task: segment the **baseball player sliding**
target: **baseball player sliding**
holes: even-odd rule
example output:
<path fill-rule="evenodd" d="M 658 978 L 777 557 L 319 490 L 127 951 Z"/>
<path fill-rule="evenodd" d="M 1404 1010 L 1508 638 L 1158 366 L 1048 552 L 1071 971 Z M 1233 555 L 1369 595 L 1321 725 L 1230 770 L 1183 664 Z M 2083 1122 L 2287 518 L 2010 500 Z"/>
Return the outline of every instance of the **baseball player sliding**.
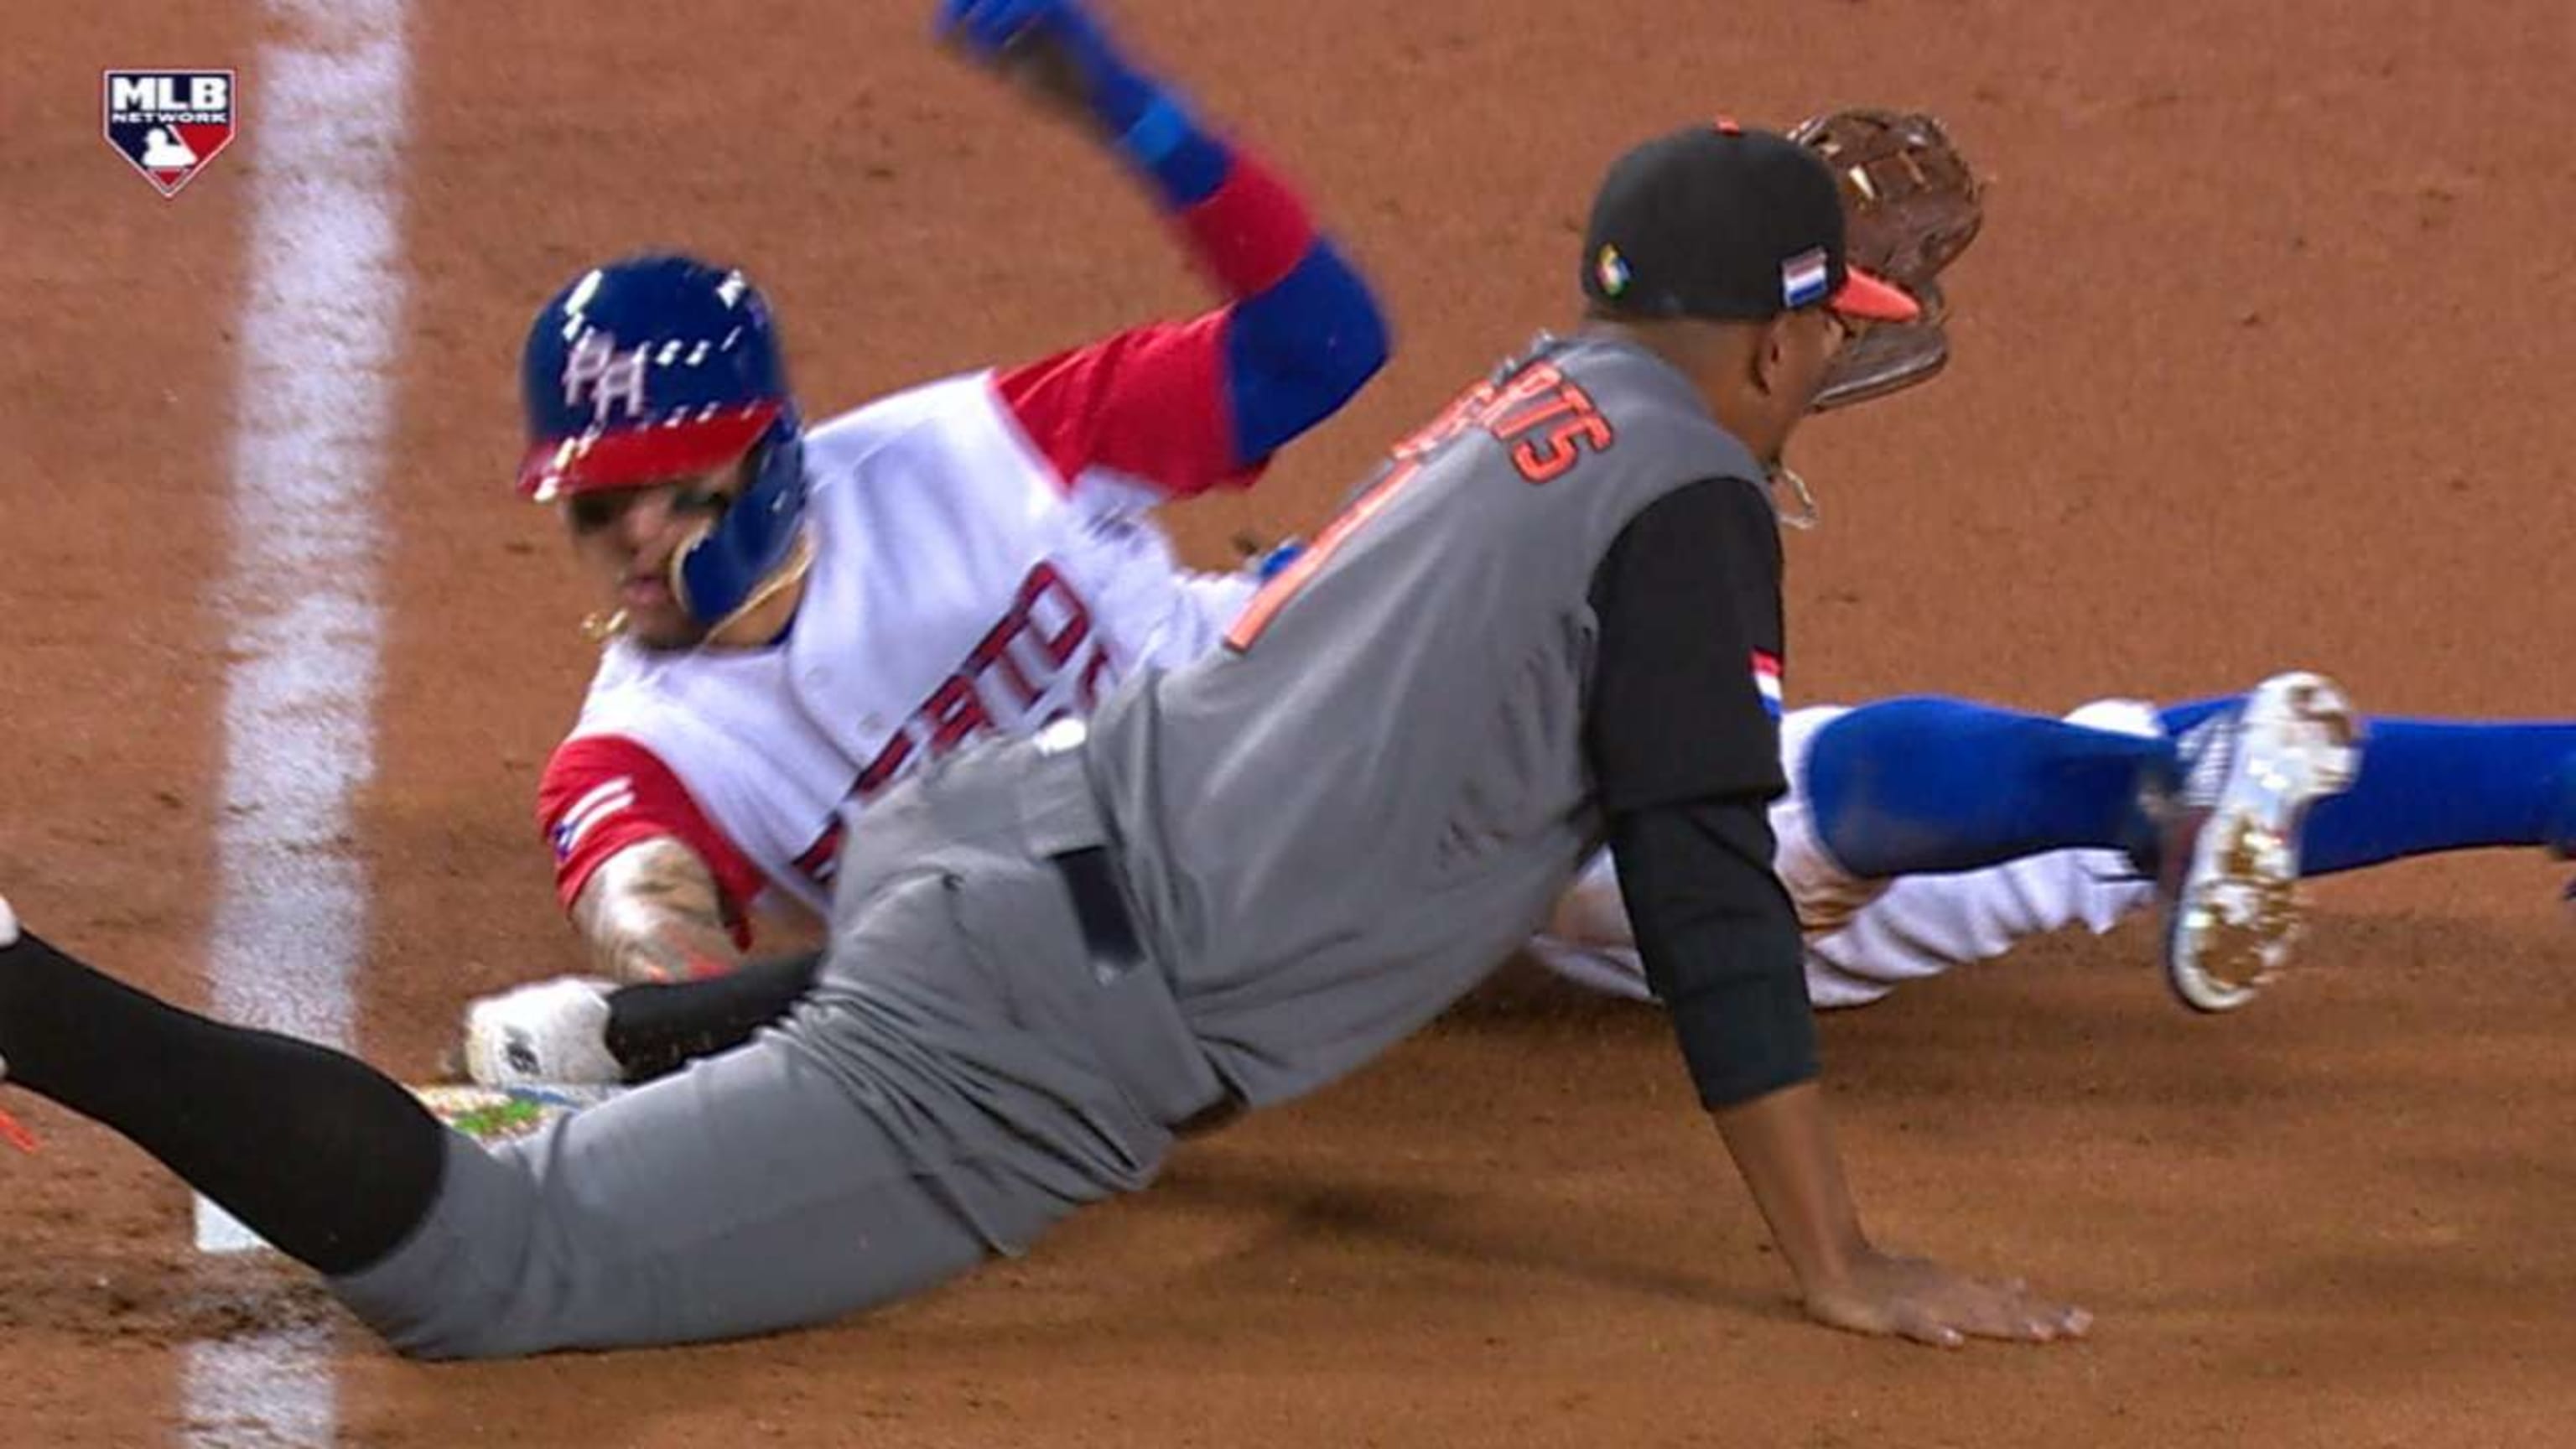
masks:
<path fill-rule="evenodd" d="M 2316 679 L 2291 672 L 2242 695 L 2158 708 L 2133 699 L 2096 700 L 2058 721 L 1952 698 L 1914 698 L 1789 710 L 1780 731 L 1787 793 L 1771 806 L 1776 866 L 1801 918 L 1807 995 L 1819 1009 L 1868 1005 L 1904 984 L 2007 953 L 2021 939 L 2079 925 L 2098 932 L 2157 903 L 2158 790 L 2135 791 L 2140 760 L 2148 778 L 2187 782 L 2213 749 L 2265 760 L 2262 770 L 2312 771 L 2313 808 L 2272 817 L 2306 878 L 2449 851 L 2520 847 L 2576 856 L 2576 722 L 2444 720 L 2318 713 L 2335 696 L 2310 696 L 2307 724 L 2284 731 L 2277 703 Z M 694 1056 L 735 1045 L 787 1010 L 812 982 L 813 961 L 760 961 L 729 982 L 627 987 L 574 978 L 535 984 L 476 1003 L 468 1013 L 466 1060 L 476 1081 L 498 1087 L 650 1080 Z M 1578 876 L 1529 947 L 1554 972 L 1596 990 L 1644 1001 L 1653 995 L 1611 857 L 1600 854 Z M 2272 954 L 2168 956 L 2206 968 L 2170 981 L 2194 1006 L 2223 1010 L 2248 1000 L 2289 942 L 2284 930 Z M 2136 851 L 2095 843 L 2126 832 L 2150 846 Z M 2335 794 L 2321 786 L 2349 775 L 2351 788 Z M 2337 744 L 2345 722 L 2362 745 Z"/>
<path fill-rule="evenodd" d="M 599 557 L 604 579 L 663 611 L 612 642 L 578 726 L 547 769 L 539 823 L 554 842 L 559 890 L 606 978 L 551 981 L 472 1005 L 459 1064 L 471 1079 L 491 1086 L 643 1080 L 741 1038 L 789 1008 L 812 983 L 817 956 L 767 961 L 735 974 L 755 900 L 820 908 L 837 835 L 891 779 L 969 738 L 1086 711 L 1131 662 L 1177 663 L 1211 647 L 1249 596 L 1252 578 L 1180 572 L 1133 492 L 1105 487 L 1099 467 L 1058 468 L 1020 447 L 874 481 L 872 471 L 905 455 L 873 447 L 834 471 L 807 466 L 816 502 L 796 531 L 795 575 L 779 584 L 787 606 L 809 599 L 785 645 L 762 651 L 788 616 L 772 607 L 749 640 L 714 640 L 673 606 L 665 562 L 695 523 L 657 511 L 658 459 L 581 468 L 567 489 L 544 482 L 582 417 L 564 413 L 566 308 L 558 302 L 532 325 L 528 390 L 535 493 L 564 493 L 577 545 Z M 1923 293 L 1977 233 L 1974 177 L 1930 118 L 1840 110 L 1794 133 L 1835 166 L 1855 247 Z M 2174 750 L 2067 730 L 2017 733 L 2019 779 L 2048 780 L 2062 756 L 2117 797 L 2072 821 L 2063 796 L 2011 810 L 2006 792 L 1988 790 L 1989 816 L 2025 822 L 2055 806 L 2067 842 L 2124 843 L 2138 867 L 2153 870 L 2157 830 L 2139 814 L 2141 778 L 2177 775 Z M 2214 878 L 2203 861 L 2193 891 L 2208 898 L 2166 953 L 2177 991 L 2203 1007 L 2241 1002 L 2288 949 L 2290 914 L 2274 910 L 2269 928 L 2207 936 L 2211 921 L 2262 918 L 2262 894 Z M 880 419 L 981 444 L 1035 430 L 1016 380 L 1026 369 L 900 395 L 817 431 L 817 439 L 884 432 Z M 1539 941 L 1541 958 L 1575 978 L 1635 996 L 1646 990 L 1605 859 L 1553 916 L 1587 933 Z M 1946 354 L 1937 314 L 1875 331 L 1831 364 L 1817 407 L 1846 405 L 1931 376 Z M 1773 811 L 1785 874 L 1810 929 L 1857 889 L 1805 831 L 1804 771 L 1791 767 L 1792 796 Z M 1915 830 L 1927 847 L 1880 858 L 1890 875 L 2002 861 L 2048 837 L 2017 830 L 1969 841 L 1964 815 Z M 1247 380 L 1211 369 L 1224 388 L 1146 390 L 1131 400 L 1138 414 L 1162 407 L 1182 434 L 1246 411 L 1227 395 Z M 608 307 L 643 312 L 632 267 L 585 279 L 582 325 L 605 328 Z M 1335 330 L 1285 331 L 1270 351 L 1325 350 Z M 608 994 L 614 983 L 719 977 L 723 984 Z M 2292 800 L 2273 802 L 2269 836 L 2287 837 Z M 1169 471 L 1186 488 L 1229 457 Z M 2283 886 L 2296 866 L 2284 849 L 2262 878 Z M 647 524 L 603 539 L 592 515 Z M 1129 404 L 1114 388 L 1088 388 L 1074 402 Z M 670 329 L 667 305 L 635 325 Z M 1831 1001 L 1837 986 L 1819 976 L 1810 990 Z M 1869 801 L 1852 799 L 1847 815 L 1871 819 Z M 1114 357 L 1124 337 L 1086 351 Z M 2347 761 L 2312 786 L 2331 790 Z M 1232 311 L 1272 307 L 1261 293 Z"/>
<path fill-rule="evenodd" d="M 551 757 L 540 786 L 539 826 L 552 845 L 559 895 L 607 981 L 658 982 L 729 974 L 750 944 L 755 907 L 823 913 L 840 833 L 890 783 L 967 739 L 1084 712 L 1138 664 L 1179 662 L 1208 650 L 1250 595 L 1254 578 L 1180 571 L 1146 510 L 1170 498 L 1249 481 L 1269 453 L 1338 407 L 1384 360 L 1385 336 L 1367 289 L 1275 180 L 1228 146 L 1148 129 L 1137 144 L 1168 148 L 1136 164 L 1234 300 L 1193 323 L 1142 327 L 1037 363 L 944 380 L 884 399 L 805 432 L 790 403 L 768 311 L 742 274 L 681 257 L 633 258 L 585 272 L 533 319 L 522 378 L 530 439 L 522 491 L 559 505 L 574 544 L 616 606 L 611 637 L 576 726 Z M 607 1072 L 596 993 L 583 986 L 514 995 L 470 1012 L 465 1067 L 484 1082 L 585 1081 Z M 1098 123 L 1129 137 L 1146 83 L 1081 9 L 1055 0 L 963 21 L 970 40 L 1021 26 L 1008 64 L 1056 100 L 1080 102 L 1083 68 L 1111 81 Z M 812 961 L 672 1004 L 673 1043 L 708 1043 L 698 1012 L 749 1029 L 800 994 Z M 1844 112 L 1801 130 L 1826 155 L 1884 140 L 1867 113 Z M 1819 405 L 1923 373 L 1921 354 L 1877 379 L 1837 376 Z M 1899 194 L 1880 184 L 1862 214 L 1884 224 Z M 1937 268 L 1965 240 L 1935 246 Z"/>
<path fill-rule="evenodd" d="M 1319 1088 L 1383 1052 L 1475 984 L 1535 929 L 1599 842 L 1613 850 L 1642 956 L 1705 1104 L 1817 1321 L 1937 1343 L 2082 1333 L 2082 1311 L 1880 1249 L 1848 1195 L 1820 1097 L 1796 919 L 1773 871 L 1766 806 L 1784 787 L 1768 680 L 1781 669 L 1778 526 L 1766 484 L 1850 327 L 1916 315 L 1907 296 L 1849 266 L 1834 179 L 1815 154 L 1784 136 L 1701 123 L 1636 147 L 1605 178 L 1587 234 L 1585 322 L 1510 359 L 1404 442 L 1308 549 L 1261 587 L 1213 654 L 1131 674 L 1083 721 L 971 746 L 885 790 L 840 847 L 828 955 L 815 989 L 775 1032 L 494 1148 L 444 1130 L 404 1087 L 351 1057 L 184 1013 L 117 984 L 31 932 L 0 948 L 0 1056 L 19 1085 L 128 1135 L 278 1248 L 317 1269 L 358 1316 L 407 1353 L 447 1357 L 683 1342 L 785 1329 L 896 1300 L 1033 1241 L 1076 1207 L 1148 1185 L 1180 1134 Z M 1157 93 L 1124 130 L 1196 134 L 1177 102 Z M 1004 5 L 960 5 L 980 52 L 999 54 L 1014 31 L 974 24 Z M 611 418 L 590 445 L 641 448 L 636 419 Z M 685 556 L 676 604 L 700 598 Z M 785 404 L 740 435 L 753 448 Z"/>
<path fill-rule="evenodd" d="M 1148 510 L 1167 500 L 1252 483 L 1274 451 L 1339 408 L 1385 361 L 1387 334 L 1371 293 L 1291 191 L 1254 157 L 1188 118 L 1072 0 L 946 5 L 949 37 L 1087 119 L 1166 210 L 1226 305 L 1189 321 L 1145 325 L 1030 363 L 929 382 L 803 429 L 766 305 L 740 272 L 681 257 L 637 257 L 584 272 L 530 326 L 522 378 L 530 438 L 521 489 L 560 506 L 576 550 L 618 606 L 612 634 L 576 725 L 545 766 L 539 807 L 562 898 L 602 974 L 618 980 L 682 979 L 730 970 L 748 944 L 750 911 L 764 896 L 823 913 L 844 820 L 935 757 L 982 733 L 1027 733 L 1052 718 L 1085 711 L 1134 669 L 1201 655 L 1250 593 L 1250 579 L 1181 572 Z"/>
<path fill-rule="evenodd" d="M 2256 701 L 2251 694 L 2158 708 L 2137 699 L 2095 700 L 2058 721 L 1956 699 L 1918 698 L 1789 710 L 1781 728 L 1787 793 L 1771 806 L 1777 868 L 1801 917 L 1808 996 L 1819 1009 L 1869 1005 L 1901 985 L 2005 954 L 2020 940 L 2080 925 L 2098 933 L 2158 903 L 2152 852 L 2051 843 L 2128 833 L 2152 841 L 2155 792 L 2137 796 L 2127 760 L 2147 759 L 2150 775 L 2183 780 L 2207 749 L 2240 747 L 2227 733 Z M 2563 860 L 2576 855 L 2576 722 L 2454 720 L 2363 716 L 2349 721 L 2366 747 L 2352 753 L 2312 736 L 2288 761 L 2320 760 L 2354 782 L 2340 794 L 2320 789 L 2310 813 L 2281 815 L 2302 879 L 2463 849 L 2540 848 Z M 634 986 L 581 977 L 534 983 L 471 1005 L 460 1060 L 471 1080 L 494 1088 L 645 1081 L 740 1041 L 785 1013 L 810 988 L 819 957 L 762 960 L 722 983 Z M 1528 946 L 1557 975 L 1614 996 L 1652 997 L 1610 855 L 1600 853 L 1582 871 Z M 2210 969 L 2168 979 L 2189 1004 L 2219 1011 L 2243 1004 L 2278 965 L 2289 931 L 2255 957 L 2167 956 Z M 2278 695 L 2314 677 L 2288 673 L 2255 691 Z"/>

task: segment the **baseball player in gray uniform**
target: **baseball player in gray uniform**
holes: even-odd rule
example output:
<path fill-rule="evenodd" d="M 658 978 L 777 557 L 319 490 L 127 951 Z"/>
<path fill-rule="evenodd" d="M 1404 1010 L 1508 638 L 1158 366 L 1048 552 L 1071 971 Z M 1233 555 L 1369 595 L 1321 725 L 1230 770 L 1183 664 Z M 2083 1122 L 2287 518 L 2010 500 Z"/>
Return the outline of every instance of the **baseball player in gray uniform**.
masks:
<path fill-rule="evenodd" d="M 901 1298 L 1031 1242 L 1077 1207 L 1147 1186 L 1179 1136 L 1326 1085 L 1426 1023 L 1514 951 L 1602 840 L 1614 851 L 1641 949 L 1699 1091 L 1818 1321 L 1936 1343 L 2081 1334 L 2083 1312 L 1874 1247 L 1847 1192 L 1821 1099 L 1796 918 L 1774 874 L 1765 805 L 1782 790 L 1777 721 L 1780 541 L 1766 481 L 1851 328 L 1914 315 L 1910 298 L 1846 265 L 1843 215 L 1825 165 L 1785 137 L 1720 123 L 1652 139 L 1617 162 L 1597 196 L 1583 263 L 1590 317 L 1572 338 L 1543 337 L 1406 440 L 1301 557 L 1265 584 L 1215 655 L 1131 678 L 1085 723 L 969 749 L 878 799 L 838 870 L 830 949 L 815 988 L 778 1029 L 517 1142 L 487 1148 L 441 1128 L 403 1087 L 349 1056 L 185 1014 L 118 984 L 0 915 L 0 1050 L 10 1081 L 125 1133 L 278 1248 L 325 1274 L 339 1298 L 402 1352 L 448 1358 L 685 1342 L 789 1329 Z"/>

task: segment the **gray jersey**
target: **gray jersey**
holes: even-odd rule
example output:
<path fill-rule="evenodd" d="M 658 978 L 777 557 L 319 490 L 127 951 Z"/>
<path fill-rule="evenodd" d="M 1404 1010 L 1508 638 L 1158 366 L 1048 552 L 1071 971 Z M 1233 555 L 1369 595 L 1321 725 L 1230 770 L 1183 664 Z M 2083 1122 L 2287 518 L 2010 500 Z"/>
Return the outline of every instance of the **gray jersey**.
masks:
<path fill-rule="evenodd" d="M 1291 1097 L 1345 1073 L 1418 1028 L 1476 983 L 1530 934 L 1601 834 L 1583 740 L 1596 627 L 1588 595 L 1600 561 L 1631 519 L 1662 496 L 1698 480 L 1733 477 L 1760 488 L 1763 468 L 1714 422 L 1688 380 L 1647 351 L 1613 339 L 1545 340 L 1396 448 L 1384 470 L 1248 608 L 1225 649 L 1203 661 L 1131 681 L 1091 721 L 1091 772 L 1116 829 L 1142 931 L 1174 975 L 1184 1014 L 1218 1070 L 1254 1105 Z"/>
<path fill-rule="evenodd" d="M 1593 689 L 1619 689 L 1631 615 L 1598 625 L 1589 594 L 1613 541 L 1647 507 L 1699 480 L 1761 476 L 1675 372 L 1624 344 L 1552 344 L 1448 411 L 1245 609 L 1226 650 L 1169 673 L 1133 676 L 1096 715 L 1079 754 L 1044 736 L 961 752 L 883 796 L 845 850 L 831 952 L 795 1013 L 748 1044 L 487 1153 L 453 1138 L 436 1205 L 399 1250 L 333 1286 L 360 1316 L 408 1352 L 456 1356 L 694 1341 L 810 1322 L 914 1293 L 996 1252 L 1018 1251 L 1079 1205 L 1143 1186 L 1186 1126 L 1234 1093 L 1256 1105 L 1298 1094 L 1356 1066 L 1434 1016 L 1526 937 L 1601 832 L 1585 745 Z M 1139 928 L 1164 972 L 1107 969 L 1063 861 L 1104 844 L 1118 852 Z M 1754 751 L 1776 775 L 1775 741 Z"/>

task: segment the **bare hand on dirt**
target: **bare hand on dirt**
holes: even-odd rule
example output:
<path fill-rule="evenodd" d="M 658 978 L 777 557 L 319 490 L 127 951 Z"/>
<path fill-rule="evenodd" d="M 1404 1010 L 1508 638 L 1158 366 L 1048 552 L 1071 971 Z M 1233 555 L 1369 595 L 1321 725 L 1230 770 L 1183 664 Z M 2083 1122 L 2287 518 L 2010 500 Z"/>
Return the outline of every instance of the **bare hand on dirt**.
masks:
<path fill-rule="evenodd" d="M 1926 1259 L 1890 1255 L 1871 1249 L 1853 1261 L 1847 1273 L 1837 1281 L 1812 1287 L 1805 1296 L 1808 1316 L 1827 1325 L 1865 1334 L 1899 1336 L 1924 1344 L 1955 1348 L 1971 1337 L 2027 1342 L 2044 1342 L 2085 1336 L 2093 1320 L 2085 1309 L 2039 1297 L 2019 1278 L 1997 1284 L 1958 1274 Z"/>

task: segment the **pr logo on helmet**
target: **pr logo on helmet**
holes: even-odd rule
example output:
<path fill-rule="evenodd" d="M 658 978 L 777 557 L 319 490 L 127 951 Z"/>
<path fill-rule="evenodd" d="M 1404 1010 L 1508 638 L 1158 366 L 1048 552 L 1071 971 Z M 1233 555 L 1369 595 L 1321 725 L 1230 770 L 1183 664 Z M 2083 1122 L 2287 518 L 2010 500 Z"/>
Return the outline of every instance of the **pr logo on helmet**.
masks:
<path fill-rule="evenodd" d="M 563 372 L 564 403 L 569 408 L 581 406 L 587 393 L 595 428 L 606 428 L 612 424 L 612 408 L 623 407 L 626 422 L 641 422 L 647 410 L 646 381 L 649 347 L 643 344 L 620 354 L 614 337 L 601 331 L 583 334 L 568 353 Z"/>

